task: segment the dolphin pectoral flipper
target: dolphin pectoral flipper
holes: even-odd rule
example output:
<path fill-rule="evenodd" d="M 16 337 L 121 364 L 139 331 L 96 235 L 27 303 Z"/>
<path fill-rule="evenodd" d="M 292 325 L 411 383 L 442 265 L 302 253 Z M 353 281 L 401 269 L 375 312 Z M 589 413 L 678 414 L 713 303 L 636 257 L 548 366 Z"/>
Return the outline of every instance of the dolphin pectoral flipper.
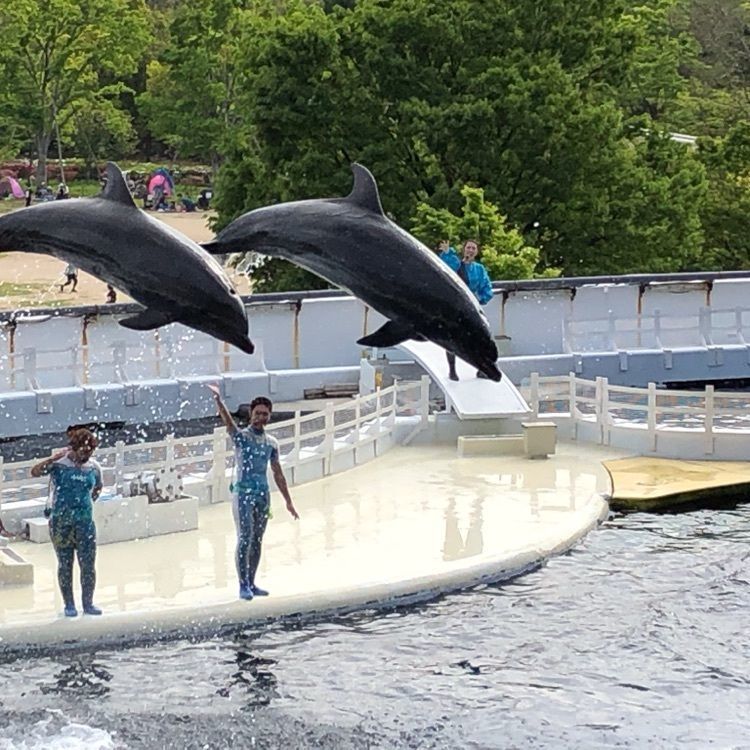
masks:
<path fill-rule="evenodd" d="M 146 309 L 132 316 L 119 321 L 120 325 L 133 330 L 151 330 L 176 321 L 175 316 L 165 312 L 147 308 Z"/>
<path fill-rule="evenodd" d="M 408 339 L 425 340 L 425 337 L 415 331 L 412 327 L 392 321 L 388 321 L 380 328 L 376 331 L 358 340 L 357 343 L 364 346 L 385 347 L 395 346 L 403 341 Z"/>

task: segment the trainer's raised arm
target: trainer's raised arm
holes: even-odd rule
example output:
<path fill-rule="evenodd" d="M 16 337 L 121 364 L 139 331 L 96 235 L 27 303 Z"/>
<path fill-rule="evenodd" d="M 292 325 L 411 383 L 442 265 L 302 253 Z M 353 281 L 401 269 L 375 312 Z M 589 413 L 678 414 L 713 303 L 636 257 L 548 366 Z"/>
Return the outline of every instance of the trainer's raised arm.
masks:
<path fill-rule="evenodd" d="M 231 414 L 222 399 L 219 387 L 214 384 L 207 384 L 207 388 L 211 391 L 215 399 L 218 411 L 221 418 L 229 433 L 233 434 L 237 432 L 238 428 Z"/>

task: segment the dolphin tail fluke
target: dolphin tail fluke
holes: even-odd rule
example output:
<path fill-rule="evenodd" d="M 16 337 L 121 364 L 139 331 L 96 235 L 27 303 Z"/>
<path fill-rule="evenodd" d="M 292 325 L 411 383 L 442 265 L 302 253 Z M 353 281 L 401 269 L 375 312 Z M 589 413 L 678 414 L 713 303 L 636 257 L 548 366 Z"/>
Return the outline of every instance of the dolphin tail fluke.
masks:
<path fill-rule="evenodd" d="M 408 339 L 425 340 L 423 336 L 419 334 L 411 327 L 393 321 L 389 321 L 376 331 L 358 340 L 357 343 L 363 346 L 384 347 L 389 347 L 394 346 Z"/>
<path fill-rule="evenodd" d="M 176 318 L 168 313 L 148 308 L 137 314 L 119 321 L 121 326 L 134 330 L 152 330 L 164 325 L 175 322 Z"/>

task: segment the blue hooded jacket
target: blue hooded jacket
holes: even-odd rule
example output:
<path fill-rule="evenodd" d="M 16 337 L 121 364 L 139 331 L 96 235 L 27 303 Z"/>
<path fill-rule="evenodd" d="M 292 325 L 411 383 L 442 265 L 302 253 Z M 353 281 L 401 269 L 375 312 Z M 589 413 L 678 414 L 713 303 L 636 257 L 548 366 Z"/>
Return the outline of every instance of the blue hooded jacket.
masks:
<path fill-rule="evenodd" d="M 487 272 L 484 266 L 478 261 L 474 261 L 468 264 L 464 264 L 468 281 L 468 287 L 482 305 L 486 304 L 493 298 L 493 292 L 490 280 Z M 462 260 L 453 248 L 449 248 L 438 255 L 454 272 L 458 273 Z"/>

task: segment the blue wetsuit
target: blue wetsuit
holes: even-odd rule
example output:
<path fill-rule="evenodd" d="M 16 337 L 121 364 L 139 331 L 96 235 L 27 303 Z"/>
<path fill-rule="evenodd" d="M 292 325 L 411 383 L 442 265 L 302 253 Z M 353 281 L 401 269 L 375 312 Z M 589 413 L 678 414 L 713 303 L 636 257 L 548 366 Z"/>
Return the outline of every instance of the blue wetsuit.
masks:
<path fill-rule="evenodd" d="M 58 583 L 66 607 L 74 607 L 72 578 L 74 557 L 77 556 L 81 575 L 82 599 L 84 608 L 92 607 L 96 576 L 95 568 L 96 550 L 96 530 L 93 518 L 93 492 L 102 488 L 102 476 L 99 464 L 90 459 L 79 467 L 67 456 L 53 463 L 48 469 L 52 486 L 50 526 L 50 535 L 58 560 Z"/>
<path fill-rule="evenodd" d="M 232 437 L 235 447 L 237 479 L 233 486 L 232 506 L 238 536 L 236 556 L 236 564 L 241 589 L 252 589 L 255 585 L 255 577 L 260 560 L 262 539 L 266 528 L 270 507 L 270 495 L 267 477 L 268 462 L 278 460 L 278 441 L 264 431 L 250 428 L 234 432 Z"/>

